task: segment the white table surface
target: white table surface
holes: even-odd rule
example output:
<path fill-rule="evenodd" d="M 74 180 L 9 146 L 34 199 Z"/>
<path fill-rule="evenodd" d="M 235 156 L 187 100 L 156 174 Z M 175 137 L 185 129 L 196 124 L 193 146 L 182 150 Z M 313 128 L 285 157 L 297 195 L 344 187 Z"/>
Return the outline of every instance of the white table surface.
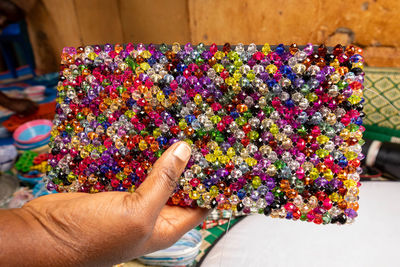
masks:
<path fill-rule="evenodd" d="M 206 257 L 201 266 L 205 267 L 214 266 L 224 267 L 241 266 L 326 266 L 344 267 L 351 266 L 400 266 L 400 182 L 364 182 L 360 188 L 359 215 L 353 224 L 340 226 L 336 225 L 318 225 L 311 223 L 270 218 L 262 215 L 252 215 L 245 218 L 231 229 L 212 249 Z"/>

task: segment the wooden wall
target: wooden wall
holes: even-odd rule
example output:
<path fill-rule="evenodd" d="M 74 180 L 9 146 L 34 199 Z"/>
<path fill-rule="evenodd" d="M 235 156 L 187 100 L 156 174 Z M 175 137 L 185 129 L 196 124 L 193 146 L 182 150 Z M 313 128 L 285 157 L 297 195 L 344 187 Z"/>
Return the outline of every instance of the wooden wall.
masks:
<path fill-rule="evenodd" d="M 30 36 L 37 62 L 39 73 L 57 70 L 60 51 L 65 46 L 74 46 L 90 44 L 140 42 L 148 43 L 197 42 L 222 44 L 228 42 L 235 44 L 239 42 L 248 44 L 252 42 L 260 44 L 267 42 L 271 44 L 283 43 L 288 44 L 295 42 L 299 44 L 311 43 L 324 43 L 329 45 L 354 43 L 364 48 L 367 64 L 374 66 L 400 66 L 400 0 L 337 0 L 333 1 L 315 0 L 165 0 L 32 0 L 30 5 L 26 5 L 26 0 L 14 0 L 26 9 Z"/>

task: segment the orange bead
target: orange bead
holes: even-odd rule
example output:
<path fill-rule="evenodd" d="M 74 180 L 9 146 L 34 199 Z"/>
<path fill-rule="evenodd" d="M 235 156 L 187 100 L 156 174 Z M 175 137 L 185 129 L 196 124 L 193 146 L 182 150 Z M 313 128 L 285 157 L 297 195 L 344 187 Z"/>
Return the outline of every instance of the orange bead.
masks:
<path fill-rule="evenodd" d="M 353 202 L 348 204 L 348 208 L 350 208 L 356 211 L 358 211 L 359 207 L 359 204 L 357 202 Z"/>
<path fill-rule="evenodd" d="M 238 104 L 240 105 L 237 105 L 236 109 L 241 113 L 243 113 L 247 111 L 248 109 L 247 105 L 243 104 Z"/>
<path fill-rule="evenodd" d="M 338 203 L 338 207 L 343 210 L 345 210 L 347 207 L 347 202 L 344 200 L 340 200 Z"/>
<path fill-rule="evenodd" d="M 289 189 L 288 191 L 287 189 L 286 196 L 290 199 L 291 199 L 295 198 L 298 194 L 298 193 L 297 191 L 293 189 Z"/>

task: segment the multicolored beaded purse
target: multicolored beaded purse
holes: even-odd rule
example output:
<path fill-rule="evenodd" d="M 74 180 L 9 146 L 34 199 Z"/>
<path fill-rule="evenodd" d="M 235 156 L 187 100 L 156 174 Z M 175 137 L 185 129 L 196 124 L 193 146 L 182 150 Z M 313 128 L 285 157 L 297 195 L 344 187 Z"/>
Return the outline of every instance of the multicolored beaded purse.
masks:
<path fill-rule="evenodd" d="M 210 46 L 175 43 L 171 45 L 99 45 L 74 48 L 68 47 L 63 49 L 56 112 L 50 145 L 48 188 L 60 192 L 134 191 L 143 182 L 155 161 L 174 142 L 184 140 L 192 146 L 192 156 L 168 204 L 174 205 L 215 208 L 253 213 L 263 213 L 268 216 L 326 224 L 330 223 L 349 224 L 357 216 L 362 154 L 363 83 L 364 79 L 362 50 L 355 46 L 327 48 L 323 45 L 315 47 L 310 44 L 300 48 L 295 43 L 288 47 L 282 45 L 274 46 L 238 45 Z"/>

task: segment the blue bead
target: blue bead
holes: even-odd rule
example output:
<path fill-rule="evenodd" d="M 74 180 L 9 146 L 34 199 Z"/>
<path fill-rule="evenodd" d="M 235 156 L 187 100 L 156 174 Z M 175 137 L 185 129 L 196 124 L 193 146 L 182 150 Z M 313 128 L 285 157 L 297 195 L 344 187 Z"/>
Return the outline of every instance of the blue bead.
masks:
<path fill-rule="evenodd" d="M 273 87 L 277 82 L 274 80 L 268 80 L 267 83 L 268 87 Z"/>
<path fill-rule="evenodd" d="M 164 137 L 160 137 L 156 139 L 160 146 L 164 146 L 168 141 L 168 139 Z"/>
<path fill-rule="evenodd" d="M 294 101 L 291 99 L 289 99 L 285 101 L 285 105 L 289 108 L 293 108 L 294 106 Z"/>
<path fill-rule="evenodd" d="M 168 96 L 168 95 L 172 93 L 173 91 L 171 88 L 167 87 L 166 86 L 163 90 L 164 94 Z"/>
<path fill-rule="evenodd" d="M 240 197 L 238 198 L 242 200 L 246 195 L 246 194 L 245 190 L 241 189 L 237 192 L 237 196 Z"/>
<path fill-rule="evenodd" d="M 203 184 L 207 187 L 205 188 L 210 188 L 213 184 L 211 179 L 207 179 L 203 181 Z"/>
<path fill-rule="evenodd" d="M 284 48 L 283 44 L 280 44 L 276 47 L 275 52 L 280 55 L 281 55 L 285 52 L 285 48 Z"/>
<path fill-rule="evenodd" d="M 294 81 L 296 78 L 297 76 L 293 73 L 289 73 L 291 74 L 287 74 L 287 78 L 291 80 L 292 81 Z"/>
<path fill-rule="evenodd" d="M 241 115 L 236 111 L 234 111 L 230 113 L 230 116 L 235 119 L 239 117 Z"/>
<path fill-rule="evenodd" d="M 178 64 L 176 68 L 179 72 L 183 72 L 187 67 L 185 64 L 181 63 L 182 64 Z"/>
<path fill-rule="evenodd" d="M 293 218 L 293 214 L 290 212 L 289 211 L 286 215 L 286 219 L 292 219 Z"/>
<path fill-rule="evenodd" d="M 343 157 L 339 160 L 338 165 L 342 168 L 343 168 L 347 166 L 348 164 L 348 162 L 346 158 L 344 157 Z"/>
<path fill-rule="evenodd" d="M 100 172 L 105 173 L 107 173 L 109 170 L 108 166 L 103 164 L 103 165 L 100 166 Z"/>
<path fill-rule="evenodd" d="M 185 118 L 185 120 L 189 123 L 191 123 L 197 118 L 193 115 L 187 115 Z"/>

